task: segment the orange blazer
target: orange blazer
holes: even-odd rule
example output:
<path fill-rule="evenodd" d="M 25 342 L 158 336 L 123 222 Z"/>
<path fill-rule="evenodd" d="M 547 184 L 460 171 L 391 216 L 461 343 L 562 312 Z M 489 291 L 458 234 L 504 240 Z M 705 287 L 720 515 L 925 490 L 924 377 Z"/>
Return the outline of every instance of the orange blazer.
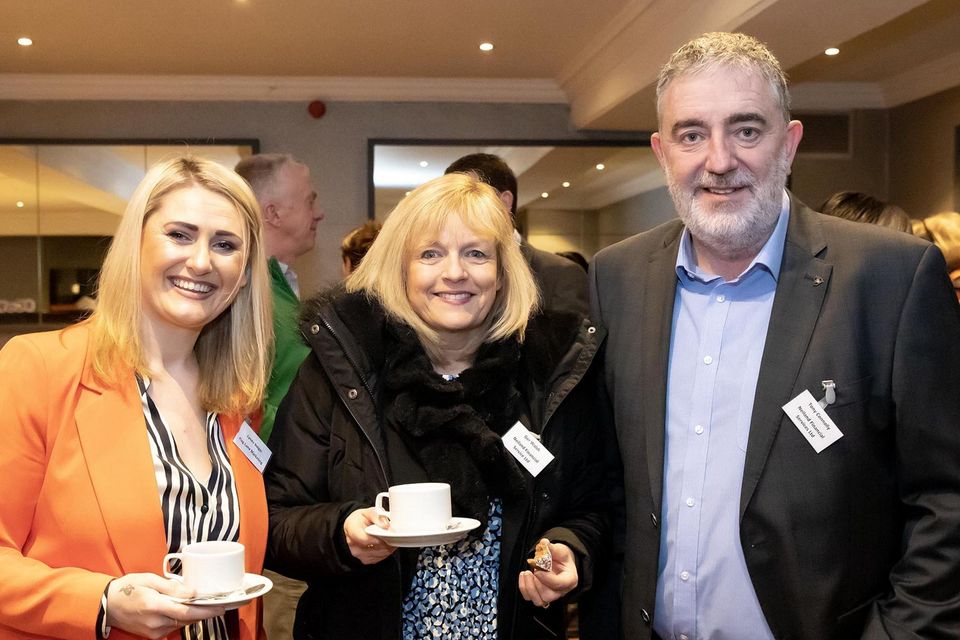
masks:
<path fill-rule="evenodd" d="M 0 640 L 31 638 L 77 638 L 93 640 L 102 593 L 110 579 L 130 573 L 158 573 L 167 550 L 158 490 L 139 391 L 131 373 L 128 384 L 110 388 L 95 379 L 88 357 L 88 328 L 82 325 L 59 331 L 14 337 L 0 352 L 0 614 Z M 243 421 L 222 416 L 221 424 L 235 478 L 241 513 L 239 541 L 246 547 L 246 571 L 261 573 L 267 533 L 267 508 L 261 475 L 232 441 Z M 260 627 L 260 605 L 259 600 L 240 608 L 240 640 L 256 640 Z M 109 640 L 127 640 L 135 636 L 114 629 Z"/>

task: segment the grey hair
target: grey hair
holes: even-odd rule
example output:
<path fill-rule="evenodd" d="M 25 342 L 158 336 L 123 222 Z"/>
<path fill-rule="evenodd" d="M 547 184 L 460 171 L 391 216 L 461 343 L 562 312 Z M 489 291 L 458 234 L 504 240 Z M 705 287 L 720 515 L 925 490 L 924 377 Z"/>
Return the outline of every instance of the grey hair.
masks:
<path fill-rule="evenodd" d="M 660 71 L 656 89 L 658 119 L 662 112 L 661 107 L 662 98 L 669 84 L 674 78 L 693 74 L 712 69 L 731 66 L 758 72 L 766 79 L 778 101 L 785 121 L 790 122 L 790 97 L 787 85 L 787 78 L 776 58 L 764 43 L 753 37 L 742 33 L 712 32 L 701 35 L 684 45 L 673 54 L 668 62 Z"/>
<path fill-rule="evenodd" d="M 263 153 L 249 156 L 240 160 L 234 169 L 250 186 L 258 199 L 262 199 L 265 191 L 272 183 L 275 176 L 280 169 L 289 164 L 304 164 L 291 154 L 283 153 Z"/>

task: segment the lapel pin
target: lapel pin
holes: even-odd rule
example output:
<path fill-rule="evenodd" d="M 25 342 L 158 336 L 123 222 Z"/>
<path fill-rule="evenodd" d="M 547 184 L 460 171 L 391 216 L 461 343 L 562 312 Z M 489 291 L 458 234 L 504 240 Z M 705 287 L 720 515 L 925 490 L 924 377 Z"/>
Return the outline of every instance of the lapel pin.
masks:
<path fill-rule="evenodd" d="M 819 286 L 824 283 L 824 279 L 821 277 L 817 276 L 813 278 L 813 285 L 815 286 Z"/>

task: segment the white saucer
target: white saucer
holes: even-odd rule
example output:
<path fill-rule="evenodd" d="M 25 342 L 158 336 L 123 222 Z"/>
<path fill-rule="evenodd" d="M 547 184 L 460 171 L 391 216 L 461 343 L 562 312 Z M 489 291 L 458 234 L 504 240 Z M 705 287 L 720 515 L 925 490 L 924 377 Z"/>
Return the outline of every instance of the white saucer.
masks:
<path fill-rule="evenodd" d="M 186 604 L 193 606 L 221 606 L 229 610 L 235 609 L 269 592 L 273 586 L 272 580 L 259 574 L 245 573 L 241 588 L 226 596 L 213 597 L 194 600 Z M 166 596 L 179 603 L 185 603 L 190 598 L 179 598 Z M 261 585 L 263 586 L 251 593 L 246 593 L 246 591 Z"/>
<path fill-rule="evenodd" d="M 453 517 L 445 530 L 428 532 L 411 532 L 407 531 L 397 532 L 372 524 L 366 527 L 365 531 L 369 534 L 379 538 L 393 547 L 410 548 L 445 545 L 455 542 L 463 538 L 472 530 L 480 526 L 480 522 L 476 519 Z"/>

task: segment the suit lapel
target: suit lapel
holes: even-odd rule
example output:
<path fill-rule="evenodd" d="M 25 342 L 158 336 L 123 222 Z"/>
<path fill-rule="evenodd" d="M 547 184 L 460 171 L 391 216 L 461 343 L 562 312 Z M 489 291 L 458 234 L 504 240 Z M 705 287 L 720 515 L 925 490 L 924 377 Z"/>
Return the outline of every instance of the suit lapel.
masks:
<path fill-rule="evenodd" d="M 219 419 L 236 485 L 240 510 L 240 534 L 239 541 L 245 545 L 246 572 L 261 573 L 264 558 L 267 533 L 267 514 L 265 492 L 261 474 L 234 442 L 243 422 L 235 418 L 221 415 Z"/>
<path fill-rule="evenodd" d="M 89 369 L 85 366 L 75 418 L 84 459 L 96 494 L 100 510 L 122 571 L 126 573 L 147 571 L 156 573 L 160 571 L 159 560 L 166 552 L 164 527 L 152 457 L 138 390 L 132 372 L 127 383 L 117 388 L 105 386 L 97 382 Z"/>
<path fill-rule="evenodd" d="M 741 491 L 740 512 L 741 520 L 760 479 L 784 416 L 781 407 L 793 397 L 796 381 L 827 291 L 833 266 L 818 257 L 825 249 L 826 243 L 816 215 L 792 197 L 791 214 L 780 273 L 757 382 Z"/>
<path fill-rule="evenodd" d="M 653 502 L 659 515 L 662 498 L 667 373 L 677 278 L 675 268 L 680 236 L 679 230 L 674 236 L 666 238 L 663 247 L 651 255 L 646 268 L 644 294 L 639 299 L 643 301 L 644 308 L 638 310 L 637 317 L 641 318 L 641 335 L 644 341 L 645 355 L 642 359 L 638 382 L 638 392 L 643 394 L 643 418 L 639 423 L 645 425 L 647 465 Z"/>

